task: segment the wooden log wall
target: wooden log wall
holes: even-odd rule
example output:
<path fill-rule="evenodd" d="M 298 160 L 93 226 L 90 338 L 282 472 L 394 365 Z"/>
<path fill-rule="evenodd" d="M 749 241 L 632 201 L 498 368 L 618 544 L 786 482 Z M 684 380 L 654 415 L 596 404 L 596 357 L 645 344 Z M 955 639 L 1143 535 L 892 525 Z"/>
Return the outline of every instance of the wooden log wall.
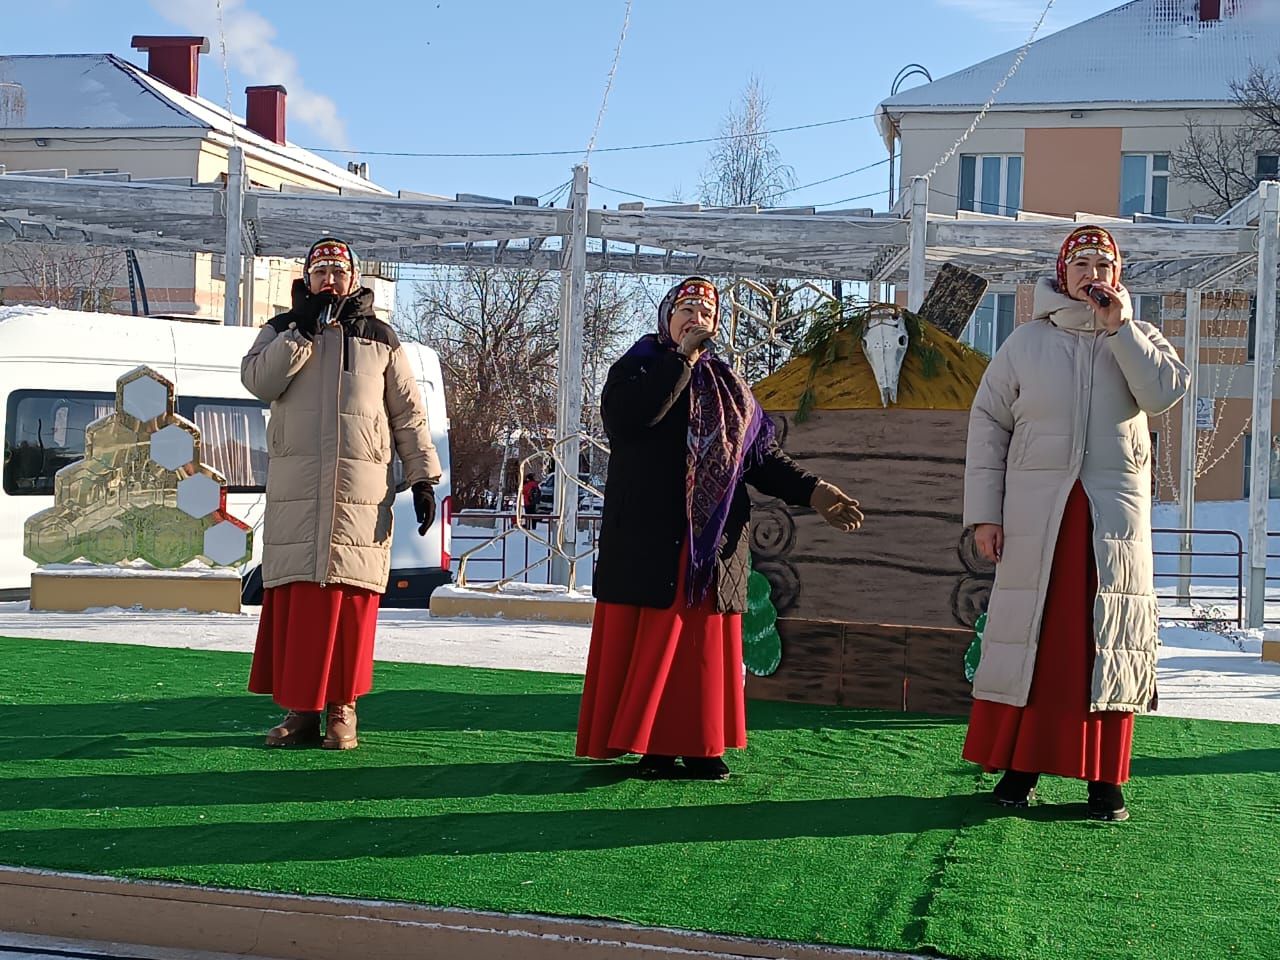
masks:
<path fill-rule="evenodd" d="M 785 450 L 800 466 L 836 484 L 860 502 L 866 519 L 862 530 L 850 536 L 831 529 L 812 509 L 790 508 L 778 501 L 757 500 L 752 513 L 752 549 L 755 565 L 771 581 L 775 604 L 782 616 L 814 621 L 903 624 L 925 627 L 971 627 L 986 605 L 994 570 L 978 557 L 961 523 L 967 410 L 814 410 L 805 422 L 796 424 L 791 413 L 773 414 Z"/>
<path fill-rule="evenodd" d="M 746 692 L 750 699 L 827 704 L 835 706 L 955 715 L 967 715 L 971 701 L 971 687 L 964 677 L 963 656 L 974 636 L 966 629 L 805 620 L 784 617 L 777 622 L 783 645 L 783 657 L 779 670 L 769 677 L 748 676 Z"/>

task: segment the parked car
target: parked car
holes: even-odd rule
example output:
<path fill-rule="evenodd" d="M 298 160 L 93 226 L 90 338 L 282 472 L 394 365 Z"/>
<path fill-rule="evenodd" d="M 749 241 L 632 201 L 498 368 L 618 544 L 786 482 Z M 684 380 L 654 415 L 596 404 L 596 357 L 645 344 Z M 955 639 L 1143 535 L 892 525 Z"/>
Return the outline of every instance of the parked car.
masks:
<path fill-rule="evenodd" d="M 538 513 L 552 513 L 554 502 L 556 475 L 551 473 L 539 484 L 537 500 L 534 511 Z M 578 486 L 578 510 L 580 514 L 598 514 L 603 510 L 603 498 Z M 603 489 L 603 482 L 588 473 L 578 473 L 579 483 L 587 484 L 596 489 Z"/>

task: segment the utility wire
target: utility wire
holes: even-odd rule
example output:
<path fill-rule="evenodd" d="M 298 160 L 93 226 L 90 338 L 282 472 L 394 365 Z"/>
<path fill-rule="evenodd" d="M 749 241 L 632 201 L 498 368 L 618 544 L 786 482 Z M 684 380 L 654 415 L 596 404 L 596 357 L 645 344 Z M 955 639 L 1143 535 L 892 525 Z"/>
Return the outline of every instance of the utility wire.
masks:
<path fill-rule="evenodd" d="M 542 151 L 473 152 L 434 152 L 358 150 L 321 147 L 303 147 L 311 152 L 371 156 L 384 156 L 430 158 L 497 158 L 542 157 L 579 155 L 582 148 Z M 873 113 L 749 133 L 613 147 L 596 147 L 593 152 L 604 153 L 634 151 L 738 140 L 836 125 L 875 117 Z"/>
<path fill-rule="evenodd" d="M 596 141 L 605 113 L 609 95 L 613 84 L 630 21 L 632 5 L 632 0 L 626 0 L 623 22 L 617 44 L 615 48 L 613 61 L 608 75 L 604 92 L 593 130 L 584 155 L 583 162 L 587 163 L 595 146 Z"/>
<path fill-rule="evenodd" d="M 1008 82 L 1013 78 L 1029 51 L 1056 0 L 1048 0 L 1026 41 L 1015 57 L 1011 66 L 1002 79 L 996 84 L 989 97 L 968 127 L 957 140 L 939 159 L 924 176 L 930 180 L 938 169 L 950 160 L 983 120 Z"/>

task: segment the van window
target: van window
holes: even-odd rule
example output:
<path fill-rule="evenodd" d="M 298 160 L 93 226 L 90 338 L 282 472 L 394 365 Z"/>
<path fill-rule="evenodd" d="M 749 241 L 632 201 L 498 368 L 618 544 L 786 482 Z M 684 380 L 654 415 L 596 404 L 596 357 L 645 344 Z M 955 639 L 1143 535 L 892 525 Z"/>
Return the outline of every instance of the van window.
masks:
<path fill-rule="evenodd" d="M 4 440 L 3 489 L 9 495 L 52 495 L 56 471 L 84 457 L 85 429 L 94 421 L 114 411 L 114 394 L 108 393 L 30 390 L 13 392 L 9 397 L 6 412 Z"/>
<path fill-rule="evenodd" d="M 183 398 L 179 404 L 180 413 L 195 423 L 201 435 L 204 461 L 226 478 L 228 493 L 260 493 L 265 491 L 268 459 L 267 424 L 268 407 L 252 401 Z"/>

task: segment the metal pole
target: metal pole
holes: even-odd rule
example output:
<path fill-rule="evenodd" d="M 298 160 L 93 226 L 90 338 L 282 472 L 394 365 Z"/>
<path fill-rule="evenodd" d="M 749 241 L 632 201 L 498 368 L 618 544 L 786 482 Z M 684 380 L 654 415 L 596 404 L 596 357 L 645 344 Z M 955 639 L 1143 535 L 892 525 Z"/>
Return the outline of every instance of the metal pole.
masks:
<path fill-rule="evenodd" d="M 918 311 L 923 303 L 925 295 L 927 236 L 927 214 L 929 194 L 929 181 L 927 177 L 912 177 L 912 202 L 910 218 L 910 235 L 908 289 L 907 308 L 912 311 Z"/>
<path fill-rule="evenodd" d="M 241 325 L 249 327 L 255 326 L 255 258 L 250 255 L 241 258 L 244 265 L 243 280 L 243 298 L 241 313 Z"/>
<path fill-rule="evenodd" d="M 228 178 L 224 194 L 226 222 L 226 235 L 224 257 L 224 325 L 233 326 L 239 324 L 240 286 L 242 267 L 242 245 L 245 159 L 243 150 L 239 145 L 230 147 L 228 155 Z"/>
<path fill-rule="evenodd" d="M 1202 294 L 1198 287 L 1186 290 L 1184 360 L 1190 373 L 1188 390 L 1183 402 L 1181 449 L 1181 470 L 1179 486 L 1180 512 L 1180 525 L 1189 532 L 1194 526 L 1194 512 L 1197 463 L 1197 417 Z M 1181 606 L 1189 606 L 1191 598 L 1191 586 L 1193 535 L 1185 532 L 1181 538 L 1179 564 L 1178 601 Z"/>
<path fill-rule="evenodd" d="M 571 212 L 571 231 L 565 251 L 566 270 L 562 272 L 560 347 L 560 389 L 557 424 L 557 443 L 561 469 L 557 471 L 556 505 L 560 519 L 555 540 L 561 551 L 567 554 L 577 554 L 577 515 L 578 499 L 576 481 L 579 466 L 581 419 L 583 392 L 582 375 L 586 285 L 586 246 L 588 223 L 588 166 L 581 164 L 574 167 Z M 563 556 L 553 556 L 552 568 L 554 582 L 571 589 L 575 586 L 572 566 Z"/>
<path fill-rule="evenodd" d="M 1249 538 L 1250 572 L 1248 595 L 1248 626 L 1259 629 L 1264 625 L 1268 543 L 1267 533 L 1271 459 L 1272 405 L 1275 370 L 1275 342 L 1277 315 L 1277 254 L 1280 243 L 1280 182 L 1268 181 L 1259 186 L 1262 203 L 1258 236 L 1258 270 L 1254 400 L 1251 433 L 1250 515 Z"/>

